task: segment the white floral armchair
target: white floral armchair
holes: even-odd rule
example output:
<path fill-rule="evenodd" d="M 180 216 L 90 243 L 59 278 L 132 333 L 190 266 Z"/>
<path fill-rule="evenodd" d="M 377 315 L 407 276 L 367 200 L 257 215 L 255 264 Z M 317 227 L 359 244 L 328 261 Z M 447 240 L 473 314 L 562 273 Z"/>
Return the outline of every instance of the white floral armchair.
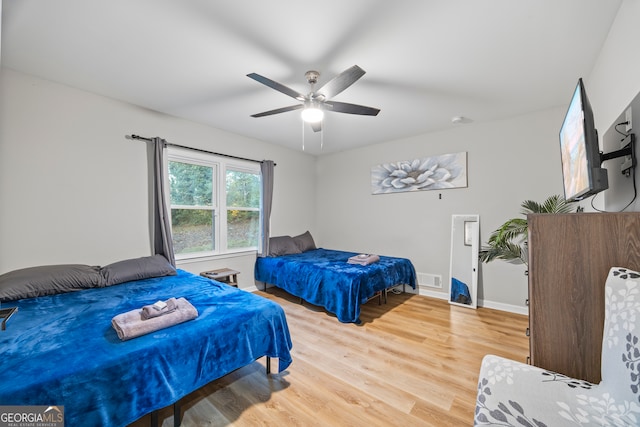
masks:
<path fill-rule="evenodd" d="M 474 422 L 474 426 L 530 426 L 534 427 L 577 426 L 640 426 L 640 273 L 623 268 L 615 267 L 610 270 L 605 287 L 605 319 L 602 356 L 602 380 L 599 385 L 575 379 L 529 365 L 492 355 L 484 356 L 480 372 Z"/>

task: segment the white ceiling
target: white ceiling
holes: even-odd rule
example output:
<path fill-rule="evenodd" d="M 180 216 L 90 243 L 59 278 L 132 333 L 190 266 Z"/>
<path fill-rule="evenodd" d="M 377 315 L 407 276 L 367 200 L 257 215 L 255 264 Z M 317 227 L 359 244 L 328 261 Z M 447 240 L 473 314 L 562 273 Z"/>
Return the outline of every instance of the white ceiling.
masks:
<path fill-rule="evenodd" d="M 459 126 L 451 123 L 452 116 L 463 116 L 478 123 L 567 104 L 579 76 L 588 77 L 622 0 L 317 0 L 2 0 L 2 66 L 249 137 L 301 150 L 304 131 L 298 111 L 254 119 L 251 114 L 295 104 L 294 100 L 245 76 L 253 71 L 303 93 L 310 91 L 303 74 L 312 68 L 322 73 L 316 88 L 355 63 L 368 72 L 360 80 L 333 99 L 382 109 L 376 118 L 330 112 L 325 116 L 322 152 L 319 135 L 304 127 L 305 151 L 312 154 L 329 153 Z"/>

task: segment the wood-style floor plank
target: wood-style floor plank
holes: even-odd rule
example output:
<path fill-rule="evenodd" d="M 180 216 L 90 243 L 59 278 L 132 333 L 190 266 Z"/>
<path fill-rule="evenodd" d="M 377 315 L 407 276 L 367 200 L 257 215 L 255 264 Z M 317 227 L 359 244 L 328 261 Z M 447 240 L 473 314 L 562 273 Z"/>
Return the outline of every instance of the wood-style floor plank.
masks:
<path fill-rule="evenodd" d="M 525 330 L 529 323 L 526 316 L 482 308 L 475 310 L 450 305 L 446 301 L 409 294 L 389 294 L 387 304 L 378 305 L 376 298 L 362 307 L 362 325 L 340 323 L 335 316 L 307 303 L 299 304 L 299 300 L 278 289 L 272 288 L 267 292 L 257 293 L 282 305 L 286 313 L 293 343 L 293 362 L 286 372 L 265 376 L 264 358 L 211 383 L 181 400 L 183 426 L 341 426 L 468 426 L 472 424 L 479 369 L 483 355 L 490 353 L 525 362 L 529 349 Z M 163 427 L 173 426 L 172 408 L 166 408 L 158 413 Z M 129 427 L 148 426 L 151 418 L 147 415 Z M 273 360 L 272 370 L 277 372 L 277 360 Z"/>

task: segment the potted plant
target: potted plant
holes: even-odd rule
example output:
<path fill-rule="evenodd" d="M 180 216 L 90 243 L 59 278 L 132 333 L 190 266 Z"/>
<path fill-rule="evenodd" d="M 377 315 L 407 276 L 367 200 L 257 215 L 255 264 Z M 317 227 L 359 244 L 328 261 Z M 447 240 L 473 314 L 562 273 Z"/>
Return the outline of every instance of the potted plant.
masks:
<path fill-rule="evenodd" d="M 528 266 L 528 252 L 527 247 L 528 227 L 526 215 L 532 213 L 570 213 L 573 209 L 571 203 L 566 201 L 561 195 L 554 195 L 547 198 L 543 203 L 527 200 L 521 204 L 522 210 L 521 212 L 526 218 L 514 218 L 507 221 L 490 235 L 487 245 L 483 246 L 479 252 L 479 260 L 486 263 L 498 259 L 518 264 L 522 263 Z"/>

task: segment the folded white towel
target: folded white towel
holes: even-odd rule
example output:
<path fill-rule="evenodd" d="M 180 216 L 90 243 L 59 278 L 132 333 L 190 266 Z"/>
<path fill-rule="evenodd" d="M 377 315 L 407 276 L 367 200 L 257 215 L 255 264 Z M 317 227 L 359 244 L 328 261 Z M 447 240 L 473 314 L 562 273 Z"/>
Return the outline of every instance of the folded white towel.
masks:
<path fill-rule="evenodd" d="M 164 315 L 173 312 L 177 309 L 177 299 L 172 297 L 165 301 L 164 300 L 165 305 L 161 308 L 157 308 L 157 303 L 151 305 L 147 305 L 143 306 L 141 315 L 144 320 Z"/>
<path fill-rule="evenodd" d="M 379 261 L 380 259 L 378 255 L 370 254 L 358 254 L 360 255 L 353 256 L 349 258 L 347 262 L 350 264 L 364 265 L 365 266 Z"/>
<path fill-rule="evenodd" d="M 197 317 L 198 313 L 196 308 L 184 298 L 178 298 L 176 301 L 176 307 L 173 312 L 163 315 L 147 319 L 142 316 L 142 309 L 137 309 L 117 315 L 112 320 L 112 325 L 119 337 L 123 341 L 137 337 L 184 322 L 191 320 Z"/>

